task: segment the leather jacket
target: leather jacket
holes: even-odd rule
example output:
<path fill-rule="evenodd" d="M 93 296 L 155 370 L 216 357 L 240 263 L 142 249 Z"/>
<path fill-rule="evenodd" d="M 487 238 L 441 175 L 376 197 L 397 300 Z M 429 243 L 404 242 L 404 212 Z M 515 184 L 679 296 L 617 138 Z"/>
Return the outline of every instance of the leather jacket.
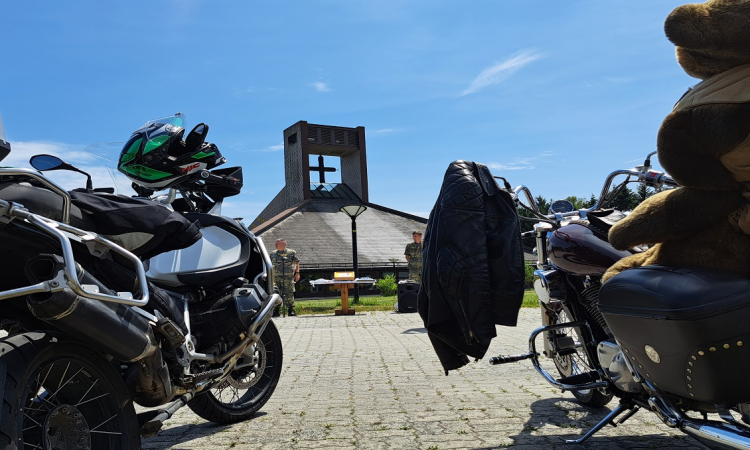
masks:
<path fill-rule="evenodd" d="M 495 324 L 515 327 L 524 291 L 524 265 L 519 224 L 514 203 L 510 195 L 501 189 L 486 166 L 468 161 L 454 161 L 447 169 L 438 199 L 430 215 L 424 239 L 422 283 L 419 293 L 418 308 L 433 346 L 446 372 L 459 368 L 468 363 L 467 355 L 479 359 L 485 355 L 491 341 L 496 335 Z"/>

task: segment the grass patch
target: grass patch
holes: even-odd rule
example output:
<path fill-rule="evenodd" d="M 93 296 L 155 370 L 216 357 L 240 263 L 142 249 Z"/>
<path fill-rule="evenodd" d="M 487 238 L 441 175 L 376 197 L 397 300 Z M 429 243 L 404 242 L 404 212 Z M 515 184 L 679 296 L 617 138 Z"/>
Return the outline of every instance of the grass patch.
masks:
<path fill-rule="evenodd" d="M 539 307 L 539 300 L 537 295 L 533 289 L 527 289 L 524 293 L 522 304 L 522 307 Z"/>
<path fill-rule="evenodd" d="M 341 304 L 340 298 L 329 298 L 331 299 L 309 300 L 296 300 L 294 310 L 299 315 L 324 314 L 334 314 L 335 309 L 340 308 Z M 356 305 L 351 305 L 353 299 L 350 295 L 350 307 L 354 309 L 359 313 L 373 311 L 395 311 L 394 305 L 397 301 L 397 296 L 364 296 L 360 297 L 360 304 Z M 538 307 L 538 298 L 533 289 L 529 289 L 524 292 L 522 307 Z"/>
<path fill-rule="evenodd" d="M 333 314 L 334 310 L 341 307 L 341 302 L 340 298 L 329 298 L 331 299 L 308 300 L 296 300 L 294 307 L 295 311 L 298 315 L 321 314 Z M 385 297 L 381 296 L 360 296 L 360 304 L 352 306 L 353 296 L 349 296 L 349 307 L 354 309 L 358 312 L 379 311 L 395 311 L 394 306 L 397 301 L 397 296 L 392 296 Z"/>

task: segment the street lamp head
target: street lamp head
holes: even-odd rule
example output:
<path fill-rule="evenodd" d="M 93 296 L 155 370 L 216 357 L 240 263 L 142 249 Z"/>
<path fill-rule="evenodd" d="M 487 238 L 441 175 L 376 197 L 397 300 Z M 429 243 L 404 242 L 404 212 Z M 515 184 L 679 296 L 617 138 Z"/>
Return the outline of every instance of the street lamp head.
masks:
<path fill-rule="evenodd" d="M 346 205 L 348 206 L 343 206 L 338 210 L 346 214 L 351 218 L 355 218 L 361 214 L 366 211 L 367 207 L 363 205 Z"/>

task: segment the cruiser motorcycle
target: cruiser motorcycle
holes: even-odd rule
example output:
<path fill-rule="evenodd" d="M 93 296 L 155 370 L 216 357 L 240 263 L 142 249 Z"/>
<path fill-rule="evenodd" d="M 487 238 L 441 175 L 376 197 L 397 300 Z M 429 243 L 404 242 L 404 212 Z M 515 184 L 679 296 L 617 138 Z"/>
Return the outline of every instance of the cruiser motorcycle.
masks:
<path fill-rule="evenodd" d="M 642 250 L 618 251 L 607 242 L 607 231 L 623 215 L 606 207 L 627 183 L 639 182 L 657 190 L 678 186 L 667 174 L 652 169 L 650 159 L 654 151 L 642 165 L 633 169 L 615 171 L 607 177 L 598 202 L 590 208 L 575 211 L 571 202 L 555 201 L 548 212 L 541 211 L 526 186 L 512 188 L 505 180 L 505 190 L 533 217 L 519 218 L 536 222 L 533 230 L 522 234 L 536 239 L 537 269 L 534 273 L 534 288 L 539 298 L 542 326 L 530 334 L 527 354 L 490 358 L 490 364 L 504 364 L 528 359 L 546 381 L 563 391 L 570 391 L 580 403 L 592 407 L 603 407 L 616 396 L 619 403 L 604 419 L 581 437 L 566 443 L 582 443 L 608 424 L 616 425 L 624 422 L 642 408 L 652 411 L 666 425 L 680 430 L 711 447 L 750 449 L 750 385 L 746 378 L 749 358 L 745 352 L 750 344 L 750 280 L 711 270 L 657 266 L 647 266 L 626 270 L 602 284 L 601 279 L 607 268 L 622 258 Z M 613 180 L 621 176 L 626 179 L 611 190 Z M 544 344 L 537 348 L 538 337 Z"/>
<path fill-rule="evenodd" d="M 113 189 L 93 189 L 90 176 L 84 189 L 68 192 L 43 174 L 51 170 L 80 170 L 51 155 L 37 155 L 31 159 L 32 168 L 0 168 L 0 244 L 3 275 L 0 285 L 0 325 L 7 335 L 0 340 L 0 449 L 139 449 L 141 436 L 154 435 L 175 411 L 186 405 L 205 420 L 223 424 L 245 420 L 253 416 L 271 397 L 280 377 L 283 354 L 279 334 L 270 317 L 281 300 L 273 291 L 273 267 L 264 245 L 240 221 L 219 215 L 223 198 L 238 193 L 242 185 L 241 167 L 209 170 L 197 163 L 163 194 L 141 189 L 141 200 L 112 195 Z M 202 236 L 193 243 L 164 253 L 152 248 L 147 257 L 136 255 L 128 243 L 144 240 L 143 230 L 114 237 L 91 222 L 92 215 L 113 215 L 119 211 L 88 211 L 76 202 L 76 191 L 83 192 L 110 205 L 153 207 L 155 212 L 177 213 L 199 228 Z M 208 149 L 205 137 L 209 127 L 201 123 L 181 143 Z M 178 115 L 145 124 L 147 132 L 165 127 L 184 127 L 184 116 Z M 136 415 L 134 403 L 146 408 Z"/>

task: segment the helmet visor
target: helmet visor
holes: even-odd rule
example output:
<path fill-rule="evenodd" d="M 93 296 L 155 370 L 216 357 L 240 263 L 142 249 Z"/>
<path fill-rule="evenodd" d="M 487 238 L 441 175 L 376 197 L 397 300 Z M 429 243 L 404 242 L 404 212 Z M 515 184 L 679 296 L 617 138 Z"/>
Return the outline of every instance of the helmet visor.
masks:
<path fill-rule="evenodd" d="M 150 120 L 142 127 L 145 132 L 144 141 L 142 144 L 143 152 L 143 156 L 151 154 L 144 159 L 153 164 L 167 156 L 166 151 L 162 151 L 151 153 L 153 150 L 166 148 L 164 144 L 167 144 L 173 136 L 177 135 L 182 136 L 180 132 L 184 133 L 186 122 L 185 117 L 182 113 L 178 113 L 172 116 L 164 117 L 160 119 Z"/>
<path fill-rule="evenodd" d="M 159 148 L 181 129 L 184 130 L 186 126 L 185 116 L 181 113 L 175 115 L 149 121 L 144 125 L 145 135 L 145 142 L 143 145 L 143 155 L 147 154 L 153 150 Z"/>

